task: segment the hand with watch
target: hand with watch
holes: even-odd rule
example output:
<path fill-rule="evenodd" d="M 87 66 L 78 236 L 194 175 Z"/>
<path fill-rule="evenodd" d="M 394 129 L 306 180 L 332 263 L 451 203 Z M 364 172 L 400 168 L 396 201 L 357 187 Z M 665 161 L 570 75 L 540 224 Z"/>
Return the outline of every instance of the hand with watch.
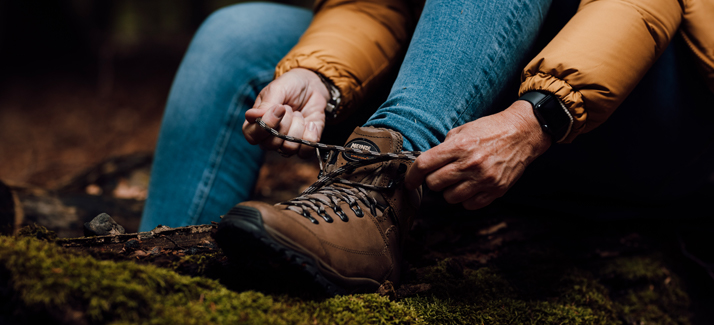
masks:
<path fill-rule="evenodd" d="M 280 138 L 272 136 L 254 122 L 257 118 L 261 118 L 269 126 L 281 133 L 310 141 L 319 142 L 325 123 L 325 118 L 334 118 L 340 103 L 340 92 L 328 79 L 317 73 L 307 69 L 295 68 L 285 73 L 267 85 L 259 94 L 252 108 L 245 112 L 246 120 L 243 125 L 243 132 L 248 142 L 252 144 L 259 144 L 264 150 L 277 150 L 285 156 L 296 154 L 304 158 L 314 155 L 314 149 L 310 147 L 291 142 L 285 142 Z"/>
<path fill-rule="evenodd" d="M 507 192 L 520 177 L 527 166 L 536 158 L 544 153 L 552 144 L 565 138 L 572 125 L 572 117 L 556 97 L 548 93 L 536 92 L 528 92 L 504 111 L 477 119 L 451 130 L 441 144 L 421 154 L 405 175 L 406 188 L 415 188 L 425 182 L 432 191 L 442 191 L 446 201 L 452 204 L 461 203 L 466 209 L 473 210 L 484 207 Z"/>

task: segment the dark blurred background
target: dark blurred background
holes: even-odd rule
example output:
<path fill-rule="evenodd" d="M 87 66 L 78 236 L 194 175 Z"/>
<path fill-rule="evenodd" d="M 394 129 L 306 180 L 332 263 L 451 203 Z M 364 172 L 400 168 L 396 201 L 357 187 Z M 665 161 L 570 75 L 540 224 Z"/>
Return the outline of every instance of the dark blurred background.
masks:
<path fill-rule="evenodd" d="M 102 212 L 108 212 L 129 231 L 136 231 L 146 193 L 152 156 L 165 103 L 174 74 L 194 33 L 206 17 L 219 8 L 245 1 L 221 0 L 1 0 L 0 5 L 0 189 L 3 182 L 14 189 L 16 204 L 15 226 L 37 223 L 56 231 L 63 237 L 82 236 L 82 224 Z M 285 187 L 263 176 L 256 191 L 259 198 L 276 196 L 274 188 Z M 308 8 L 313 4 L 311 0 L 274 1 Z M 313 180 L 316 172 L 307 167 L 306 179 Z"/>
<path fill-rule="evenodd" d="M 117 156 L 152 151 L 154 146 L 163 107 L 174 73 L 195 31 L 206 17 L 216 9 L 243 1 L 217 0 L 0 0 L 0 179 L 9 184 L 57 189 L 67 185 L 77 174 L 104 160 Z M 278 2 L 310 7 L 312 1 L 292 0 Z"/>

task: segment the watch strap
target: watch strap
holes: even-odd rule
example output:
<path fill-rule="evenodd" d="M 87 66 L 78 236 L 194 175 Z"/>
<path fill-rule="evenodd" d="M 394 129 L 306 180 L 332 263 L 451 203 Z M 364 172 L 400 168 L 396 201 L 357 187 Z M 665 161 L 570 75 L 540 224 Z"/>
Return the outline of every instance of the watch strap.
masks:
<path fill-rule="evenodd" d="M 341 94 L 339 90 L 330 79 L 326 77 L 320 73 L 316 72 L 319 77 L 328 90 L 330 94 L 330 98 L 326 105 L 325 112 L 327 118 L 333 118 L 333 119 L 337 117 L 337 111 L 340 105 L 341 101 Z"/>

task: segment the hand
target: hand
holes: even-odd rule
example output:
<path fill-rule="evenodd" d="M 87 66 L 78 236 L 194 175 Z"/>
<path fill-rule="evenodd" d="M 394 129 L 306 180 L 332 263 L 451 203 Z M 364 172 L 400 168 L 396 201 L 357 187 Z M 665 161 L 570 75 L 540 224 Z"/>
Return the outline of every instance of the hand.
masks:
<path fill-rule="evenodd" d="M 325 108 L 330 96 L 329 92 L 316 73 L 306 69 L 296 68 L 285 73 L 265 87 L 259 94 L 254 105 L 245 114 L 246 120 L 243 125 L 243 132 L 248 142 L 252 144 L 258 144 L 265 150 L 278 150 L 287 155 L 298 154 L 302 157 L 308 157 L 315 149 L 298 143 L 288 142 L 273 136 L 258 125 L 254 120 L 261 118 L 269 126 L 284 134 L 314 142 L 318 142 L 325 125 Z"/>
<path fill-rule="evenodd" d="M 442 191 L 446 201 L 452 204 L 461 203 L 466 209 L 475 210 L 486 206 L 505 193 L 518 179 L 529 164 L 548 149 L 551 143 L 550 136 L 544 133 L 533 113 L 531 104 L 525 101 L 517 101 L 507 109 L 499 113 L 481 118 L 451 130 L 443 143 L 423 153 L 418 158 L 408 171 L 405 177 L 406 186 L 410 189 L 416 188 L 424 182 L 431 190 Z"/>

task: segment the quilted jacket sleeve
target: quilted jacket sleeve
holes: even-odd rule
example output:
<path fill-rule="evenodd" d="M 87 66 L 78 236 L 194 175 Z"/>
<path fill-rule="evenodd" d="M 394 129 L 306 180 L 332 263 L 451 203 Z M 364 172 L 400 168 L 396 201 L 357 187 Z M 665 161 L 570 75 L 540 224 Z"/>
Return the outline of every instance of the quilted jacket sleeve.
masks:
<path fill-rule="evenodd" d="M 709 89 L 714 93 L 714 0 L 683 0 L 684 5 L 683 20 L 680 29 L 684 39 L 696 57 L 699 66 L 706 80 Z"/>
<path fill-rule="evenodd" d="M 396 62 L 401 59 L 401 54 L 405 51 L 417 20 L 416 13 L 406 0 L 369 0 L 359 1 L 337 0 L 322 0 L 315 3 L 315 15 L 311 24 L 297 44 L 279 63 L 276 68 L 276 77 L 294 68 L 300 67 L 315 71 L 327 77 L 340 89 L 342 96 L 342 104 L 338 111 L 338 120 L 345 118 L 347 114 L 359 104 L 369 88 L 375 86 Z"/>
<path fill-rule="evenodd" d="M 632 90 L 668 45 L 677 31 L 682 19 L 682 8 L 679 0 L 583 0 L 576 14 L 559 33 L 524 69 L 519 94 L 534 90 L 543 90 L 553 93 L 560 98 L 575 120 L 571 132 L 562 142 L 571 142 L 577 135 L 594 129 L 608 118 Z"/>

